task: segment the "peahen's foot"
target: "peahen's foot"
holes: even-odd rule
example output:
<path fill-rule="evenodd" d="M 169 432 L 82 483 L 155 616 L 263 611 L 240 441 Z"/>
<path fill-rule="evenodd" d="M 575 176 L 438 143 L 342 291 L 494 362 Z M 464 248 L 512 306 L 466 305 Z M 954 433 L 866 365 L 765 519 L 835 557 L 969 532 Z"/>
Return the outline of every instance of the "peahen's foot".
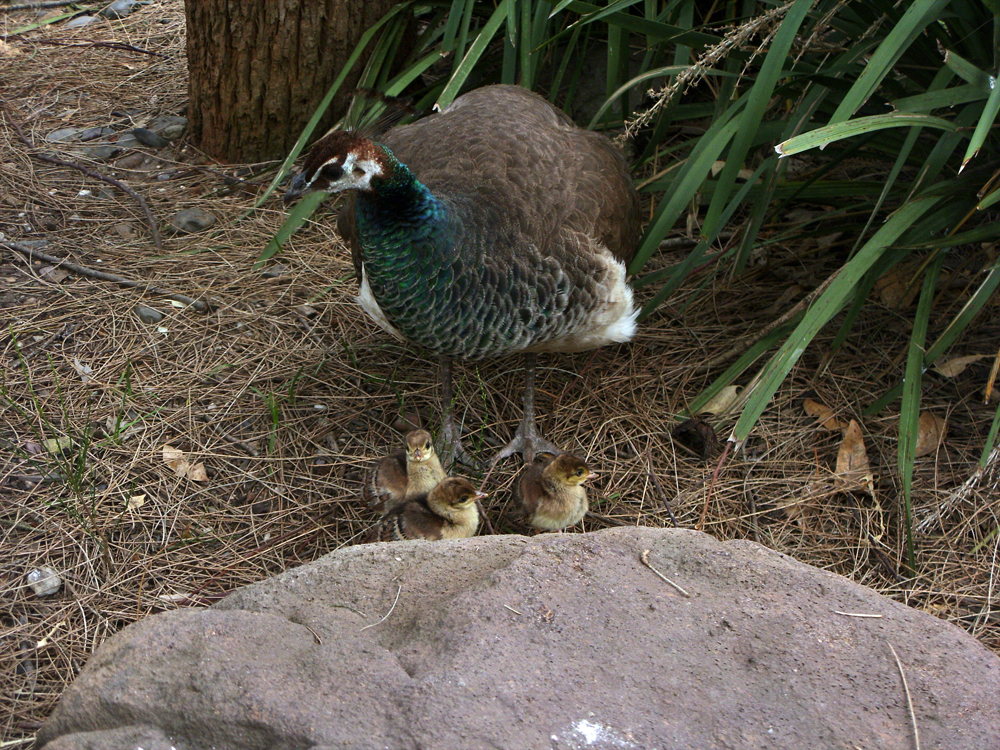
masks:
<path fill-rule="evenodd" d="M 521 453 L 525 464 L 531 464 L 536 454 L 543 453 L 551 453 L 557 456 L 565 452 L 539 435 L 534 420 L 522 422 L 511 441 L 501 450 L 492 462 L 494 466 L 501 461 L 517 453 Z"/>
<path fill-rule="evenodd" d="M 457 463 L 471 470 L 478 471 L 482 468 L 481 462 L 469 453 L 465 448 L 461 438 L 461 431 L 451 420 L 446 418 L 438 435 L 437 444 L 437 450 L 440 460 L 449 474 Z"/>

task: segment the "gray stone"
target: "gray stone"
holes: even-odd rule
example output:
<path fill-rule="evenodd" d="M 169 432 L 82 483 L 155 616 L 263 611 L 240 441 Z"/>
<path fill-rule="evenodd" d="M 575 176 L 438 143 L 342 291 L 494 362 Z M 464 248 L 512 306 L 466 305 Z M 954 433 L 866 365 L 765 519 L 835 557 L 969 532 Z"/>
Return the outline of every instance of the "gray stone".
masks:
<path fill-rule="evenodd" d="M 102 126 L 100 127 L 93 127 L 83 130 L 79 135 L 79 139 L 81 142 L 85 142 L 112 135 L 116 132 L 111 127 Z"/>
<path fill-rule="evenodd" d="M 77 140 L 79 136 L 84 130 L 80 128 L 66 127 L 68 128 L 61 128 L 51 132 L 45 136 L 45 140 L 49 142 L 63 142 Z"/>
<path fill-rule="evenodd" d="M 90 24 L 97 20 L 96 16 L 81 15 L 83 16 L 78 16 L 71 19 L 64 24 L 65 29 L 81 28 Z"/>
<path fill-rule="evenodd" d="M 217 220 L 214 215 L 200 208 L 193 208 L 191 209 L 183 209 L 172 216 L 169 221 L 170 226 L 177 232 L 187 234 L 191 234 L 207 230 L 213 226 Z"/>
<path fill-rule="evenodd" d="M 101 145 L 103 146 L 97 146 L 89 147 L 83 150 L 83 155 L 95 161 L 105 161 L 119 154 L 122 150 L 114 146 Z"/>
<path fill-rule="evenodd" d="M 111 19 L 120 19 L 128 16 L 133 10 L 137 10 L 140 3 L 136 0 L 117 0 L 102 9 L 98 14 L 104 17 Z"/>
<path fill-rule="evenodd" d="M 153 148 L 162 148 L 169 145 L 169 141 L 165 138 L 150 130 L 143 128 L 134 128 L 132 133 L 138 142 L 146 146 Z"/>
<path fill-rule="evenodd" d="M 908 684 L 923 749 L 969 750 L 996 747 L 1000 731 L 1000 661 L 960 628 L 880 596 L 871 590 L 749 542 L 723 543 L 691 531 L 625 528 L 586 534 L 481 537 L 451 542 L 408 542 L 355 546 L 235 592 L 211 609 L 186 609 L 150 617 L 125 629 L 100 647 L 38 733 L 38 746 L 50 750 L 162 746 L 165 737 L 177 750 L 296 748 L 448 750 L 568 748 L 869 748 L 909 750 L 915 745 L 907 700 L 890 644 L 896 648 Z M 687 590 L 687 598 L 639 562 L 644 549 L 654 567 Z"/>
<path fill-rule="evenodd" d="M 134 308 L 135 315 L 146 325 L 153 325 L 163 320 L 164 316 L 162 312 L 146 306 L 138 305 Z"/>
<path fill-rule="evenodd" d="M 187 126 L 188 122 L 187 118 L 179 116 L 169 115 L 164 115 L 156 118 L 149 126 L 149 130 L 160 135 L 169 140 L 175 140 L 180 138 Z"/>
<path fill-rule="evenodd" d="M 116 145 L 123 149 L 136 148 L 141 144 L 131 130 L 130 132 L 120 134 L 115 140 Z"/>

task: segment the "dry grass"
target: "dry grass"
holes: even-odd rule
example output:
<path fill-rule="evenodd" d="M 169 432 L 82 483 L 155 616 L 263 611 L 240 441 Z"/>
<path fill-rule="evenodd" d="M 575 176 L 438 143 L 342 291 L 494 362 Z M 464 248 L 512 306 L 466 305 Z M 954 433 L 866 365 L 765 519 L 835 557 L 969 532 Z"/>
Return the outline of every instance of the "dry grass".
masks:
<path fill-rule="evenodd" d="M 354 540 L 374 519 L 358 502 L 360 478 L 370 461 L 401 441 L 393 425 L 401 414 L 420 414 L 435 428 L 436 367 L 379 332 L 354 303 L 351 266 L 326 214 L 296 237 L 280 260 L 286 271 L 271 279 L 252 269 L 256 256 L 286 215 L 278 199 L 240 221 L 257 194 L 254 186 L 232 189 L 206 159 L 184 142 L 155 153 L 153 164 L 130 169 L 99 163 L 145 196 L 161 223 L 180 208 L 200 206 L 220 218 L 211 233 L 167 238 L 162 255 L 152 250 L 139 208 L 126 196 L 75 171 L 36 162 L 6 120 L 0 130 L 0 230 L 11 240 L 47 239 L 46 252 L 215 303 L 205 316 L 141 292 L 74 275 L 58 282 L 8 249 L 0 255 L 2 381 L 0 395 L 0 747 L 27 742 L 97 644 L 135 620 L 166 609 L 210 604 L 235 588 L 315 559 Z M 539 371 L 541 427 L 552 440 L 586 457 L 601 473 L 587 530 L 610 524 L 668 526 L 667 501 L 682 526 L 693 527 L 708 503 L 706 530 L 719 538 L 748 538 L 875 588 L 957 624 L 1000 652 L 1000 622 L 993 604 L 998 517 L 997 473 L 990 469 L 919 537 L 919 575 L 899 578 L 903 553 L 894 410 L 862 420 L 860 411 L 900 377 L 909 318 L 873 303 L 843 352 L 823 368 L 824 339 L 805 354 L 747 445 L 712 477 L 716 462 L 690 457 L 671 442 L 677 413 L 719 372 L 702 372 L 698 365 L 767 324 L 794 302 L 778 300 L 794 283 L 811 289 L 832 270 L 814 246 L 771 249 L 757 272 L 696 299 L 688 289 L 644 325 L 635 344 L 572 357 L 543 357 Z M 182 2 L 149 5 L 126 21 L 70 32 L 49 29 L 9 41 L 22 54 L 0 56 L 6 103 L 36 144 L 57 127 L 124 124 L 112 111 L 129 110 L 137 124 L 182 110 L 185 98 Z M 954 380 L 928 374 L 924 405 L 949 419 L 950 434 L 938 452 L 917 461 L 915 502 L 918 518 L 930 515 L 973 475 L 993 410 L 980 404 L 987 366 L 976 365 Z M 474 449 L 505 443 L 518 421 L 521 375 L 517 359 L 458 369 L 458 407 Z M 819 430 L 800 406 L 809 395 L 862 422 L 876 483 L 875 497 L 838 493 L 830 481 L 841 435 Z M 517 467 L 500 468 L 490 481 L 490 515 L 499 530 L 517 530 L 506 518 Z M 995 306 L 955 354 L 990 353 L 999 338 Z M 66 584 L 56 596 L 38 599 L 24 583 L 27 572 L 44 564 L 58 570 Z M 163 459 L 163 445 L 175 446 L 206 466 L 207 482 L 180 477 Z M 42 41 L 123 41 L 167 56 L 161 58 L 105 47 L 60 47 Z M 960 305 L 978 265 L 949 277 Z M 67 436 L 75 443 L 61 458 L 40 449 L 43 440 Z M 166 313 L 159 326 L 142 324 L 133 312 L 138 303 Z M 22 13 L 2 17 L 8 31 L 32 17 Z M 725 437 L 733 418 L 719 416 L 713 424 Z M 77 160 L 70 146 L 46 149 Z M 93 370 L 86 383 L 74 363 Z"/>

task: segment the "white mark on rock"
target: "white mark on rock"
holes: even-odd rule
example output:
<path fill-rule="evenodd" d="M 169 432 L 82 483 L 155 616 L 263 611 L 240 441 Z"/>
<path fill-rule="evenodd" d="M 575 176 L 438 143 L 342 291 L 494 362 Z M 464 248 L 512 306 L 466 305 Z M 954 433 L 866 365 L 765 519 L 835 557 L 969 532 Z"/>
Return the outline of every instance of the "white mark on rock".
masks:
<path fill-rule="evenodd" d="M 604 749 L 619 748 L 626 750 L 638 747 L 627 734 L 606 726 L 597 721 L 586 719 L 580 719 L 558 735 L 551 736 L 555 748 L 574 750 L 581 750 L 594 747 Z"/>

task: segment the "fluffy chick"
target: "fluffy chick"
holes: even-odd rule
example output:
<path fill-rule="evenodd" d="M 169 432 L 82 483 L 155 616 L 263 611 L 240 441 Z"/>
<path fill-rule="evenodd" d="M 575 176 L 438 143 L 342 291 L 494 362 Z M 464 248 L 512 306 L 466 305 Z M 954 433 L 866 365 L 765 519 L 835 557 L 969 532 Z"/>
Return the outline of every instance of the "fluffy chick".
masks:
<path fill-rule="evenodd" d="M 379 512 L 387 513 L 406 500 L 428 494 L 446 475 L 434 448 L 431 436 L 426 430 L 413 430 L 406 435 L 405 447 L 375 461 L 367 473 L 363 487 L 362 495 L 369 507 Z"/>
<path fill-rule="evenodd" d="M 480 523 L 477 502 L 487 496 L 478 492 L 469 480 L 461 477 L 450 477 L 443 480 L 426 494 L 404 501 L 391 510 L 374 528 L 366 541 L 397 541 L 407 539 L 417 539 L 436 540 L 465 538 L 474 536 Z"/>
<path fill-rule="evenodd" d="M 526 470 L 519 484 L 519 492 L 524 519 L 531 525 L 542 530 L 561 530 L 580 522 L 588 509 L 587 493 L 583 483 L 597 477 L 582 459 L 569 454 L 540 453 Z"/>

